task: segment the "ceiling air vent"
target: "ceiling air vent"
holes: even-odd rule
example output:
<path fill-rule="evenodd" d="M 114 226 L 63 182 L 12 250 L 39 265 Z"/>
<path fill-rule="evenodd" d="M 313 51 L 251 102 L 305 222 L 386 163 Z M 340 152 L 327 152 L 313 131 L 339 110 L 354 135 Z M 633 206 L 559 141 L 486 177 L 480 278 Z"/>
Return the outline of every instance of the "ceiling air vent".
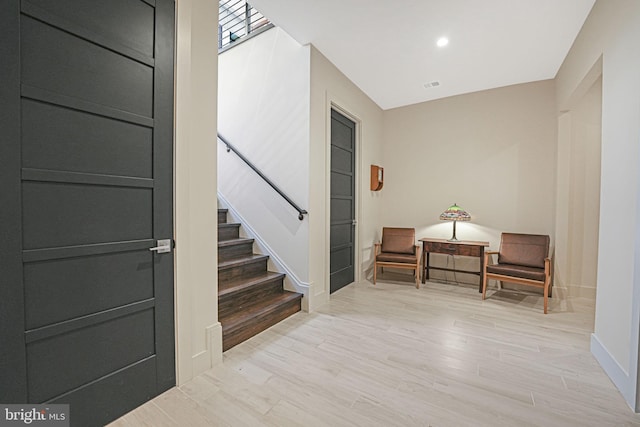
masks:
<path fill-rule="evenodd" d="M 430 88 L 440 86 L 441 83 L 438 81 L 434 81 L 426 83 L 424 85 L 425 88 Z"/>

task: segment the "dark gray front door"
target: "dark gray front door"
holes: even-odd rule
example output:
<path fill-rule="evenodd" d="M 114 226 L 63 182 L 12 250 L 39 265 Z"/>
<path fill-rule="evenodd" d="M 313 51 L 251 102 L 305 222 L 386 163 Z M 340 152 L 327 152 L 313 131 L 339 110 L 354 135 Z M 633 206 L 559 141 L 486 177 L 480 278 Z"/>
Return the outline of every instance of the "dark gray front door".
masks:
<path fill-rule="evenodd" d="M 69 403 L 73 426 L 103 425 L 175 384 L 173 304 L 173 253 L 160 254 L 149 250 L 160 239 L 172 239 L 172 201 L 174 0 L 1 0 L 0 11 L 0 403 Z"/>
<path fill-rule="evenodd" d="M 331 163 L 330 252 L 330 292 L 332 293 L 354 281 L 355 229 L 355 123 L 333 109 L 331 115 Z"/>

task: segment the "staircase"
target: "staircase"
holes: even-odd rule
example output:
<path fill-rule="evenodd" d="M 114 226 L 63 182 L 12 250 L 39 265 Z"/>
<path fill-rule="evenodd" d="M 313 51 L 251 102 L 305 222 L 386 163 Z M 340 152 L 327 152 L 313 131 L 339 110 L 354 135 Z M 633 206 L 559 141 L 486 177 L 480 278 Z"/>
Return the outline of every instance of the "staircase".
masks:
<path fill-rule="evenodd" d="M 227 223 L 227 209 L 218 209 L 218 319 L 222 326 L 223 336 L 223 352 L 261 332 L 293 314 L 301 310 L 302 294 L 283 290 L 284 274 L 267 271 L 268 256 L 253 253 L 253 239 L 239 238 L 240 223 Z"/>

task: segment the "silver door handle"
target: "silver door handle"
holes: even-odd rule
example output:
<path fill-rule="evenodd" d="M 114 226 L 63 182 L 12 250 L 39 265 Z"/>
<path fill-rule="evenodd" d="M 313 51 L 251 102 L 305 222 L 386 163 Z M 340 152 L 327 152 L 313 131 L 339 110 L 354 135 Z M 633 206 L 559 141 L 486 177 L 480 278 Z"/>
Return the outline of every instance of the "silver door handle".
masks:
<path fill-rule="evenodd" d="M 150 251 L 154 251 L 158 253 L 166 253 L 171 252 L 171 246 L 172 240 L 170 239 L 164 239 L 156 241 L 158 246 L 150 248 L 149 249 Z"/>

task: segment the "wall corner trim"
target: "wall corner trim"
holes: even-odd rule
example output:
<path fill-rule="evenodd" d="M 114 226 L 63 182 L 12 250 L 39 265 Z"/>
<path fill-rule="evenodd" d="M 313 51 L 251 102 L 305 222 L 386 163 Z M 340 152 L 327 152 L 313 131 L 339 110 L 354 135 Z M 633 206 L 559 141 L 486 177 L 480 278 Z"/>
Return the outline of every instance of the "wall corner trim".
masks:
<path fill-rule="evenodd" d="M 590 342 L 590 351 L 600 365 L 621 393 L 631 409 L 635 411 L 635 387 L 629 375 L 620 365 L 617 361 L 600 341 L 593 332 Z"/>
<path fill-rule="evenodd" d="M 207 342 L 210 355 L 210 366 L 213 367 L 222 364 L 223 359 L 222 354 L 222 350 L 223 346 L 222 339 L 223 336 L 222 331 L 222 327 L 220 322 L 216 322 L 215 324 L 211 325 L 205 329 Z"/>
<path fill-rule="evenodd" d="M 205 335 L 206 349 L 192 356 L 193 368 L 193 375 L 189 380 L 219 364 L 222 363 L 222 328 L 220 323 L 216 321 L 216 323 L 205 328 Z"/>

